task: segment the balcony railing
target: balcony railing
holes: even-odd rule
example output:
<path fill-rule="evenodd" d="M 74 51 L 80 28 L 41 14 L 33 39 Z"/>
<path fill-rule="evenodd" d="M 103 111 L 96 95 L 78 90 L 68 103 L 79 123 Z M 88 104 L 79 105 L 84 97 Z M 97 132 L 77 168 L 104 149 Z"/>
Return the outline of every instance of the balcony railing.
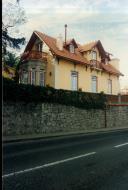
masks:
<path fill-rule="evenodd" d="M 41 60 L 39 59 L 46 60 L 47 58 L 47 53 L 43 52 L 35 51 L 33 50 L 29 52 L 26 52 L 21 56 L 21 60 L 34 60 L 32 59 L 37 60 Z"/>
<path fill-rule="evenodd" d="M 98 69 L 102 69 L 101 66 L 100 62 L 96 60 L 90 60 L 91 69 L 92 68 Z"/>

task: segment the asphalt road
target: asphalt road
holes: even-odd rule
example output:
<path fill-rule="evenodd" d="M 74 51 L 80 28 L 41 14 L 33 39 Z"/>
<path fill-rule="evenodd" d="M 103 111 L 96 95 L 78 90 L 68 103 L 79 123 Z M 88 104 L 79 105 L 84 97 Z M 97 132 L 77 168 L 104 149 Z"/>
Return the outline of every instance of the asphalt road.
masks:
<path fill-rule="evenodd" d="M 16 142 L 12 142 L 3 144 L 3 189 L 6 190 L 128 190 L 128 130 L 123 131 L 113 132 L 88 135 L 72 136 L 61 138 L 42 139 L 36 140 Z"/>

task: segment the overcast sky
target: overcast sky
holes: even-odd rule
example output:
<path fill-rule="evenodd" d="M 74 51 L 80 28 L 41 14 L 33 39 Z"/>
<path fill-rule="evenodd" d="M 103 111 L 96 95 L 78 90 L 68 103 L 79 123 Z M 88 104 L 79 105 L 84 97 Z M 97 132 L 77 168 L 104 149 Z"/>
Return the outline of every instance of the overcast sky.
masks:
<path fill-rule="evenodd" d="M 105 50 L 113 54 L 113 58 L 116 57 L 120 59 L 120 70 L 125 76 L 120 79 L 121 83 L 121 87 L 128 86 L 128 0 L 20 0 L 20 4 L 25 10 L 28 21 L 21 28 L 22 32 L 28 41 L 31 35 L 34 30 L 38 30 L 54 37 L 57 37 L 60 33 L 64 36 L 64 24 L 68 24 L 68 38 L 75 38 L 76 41 L 82 44 L 92 41 L 96 40 L 100 40 L 104 46 Z"/>

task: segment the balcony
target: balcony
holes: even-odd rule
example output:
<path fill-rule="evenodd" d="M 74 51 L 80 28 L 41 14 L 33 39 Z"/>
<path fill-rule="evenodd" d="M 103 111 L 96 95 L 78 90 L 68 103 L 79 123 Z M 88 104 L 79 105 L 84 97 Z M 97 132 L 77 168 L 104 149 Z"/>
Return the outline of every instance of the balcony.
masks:
<path fill-rule="evenodd" d="M 33 50 L 29 52 L 30 51 L 28 51 L 22 54 L 21 59 L 22 61 L 35 60 L 47 60 L 47 53 L 43 52 L 35 51 Z"/>
<path fill-rule="evenodd" d="M 92 69 L 98 70 L 102 70 L 101 63 L 99 61 L 95 60 L 90 60 L 90 65 Z"/>

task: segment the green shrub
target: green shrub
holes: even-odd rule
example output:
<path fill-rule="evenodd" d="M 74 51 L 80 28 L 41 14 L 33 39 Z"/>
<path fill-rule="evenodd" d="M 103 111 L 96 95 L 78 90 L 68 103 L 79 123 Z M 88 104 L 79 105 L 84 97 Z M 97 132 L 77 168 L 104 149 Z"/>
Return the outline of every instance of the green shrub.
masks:
<path fill-rule="evenodd" d="M 27 103 L 32 102 L 42 102 L 57 103 L 69 106 L 73 106 L 81 108 L 90 109 L 100 109 L 104 108 L 106 100 L 106 96 L 102 93 L 93 93 L 77 91 L 72 91 L 60 89 L 55 89 L 51 87 L 47 86 L 48 87 L 35 86 L 31 85 L 19 84 L 13 81 L 3 78 L 3 100 L 6 101 L 23 101 Z"/>

